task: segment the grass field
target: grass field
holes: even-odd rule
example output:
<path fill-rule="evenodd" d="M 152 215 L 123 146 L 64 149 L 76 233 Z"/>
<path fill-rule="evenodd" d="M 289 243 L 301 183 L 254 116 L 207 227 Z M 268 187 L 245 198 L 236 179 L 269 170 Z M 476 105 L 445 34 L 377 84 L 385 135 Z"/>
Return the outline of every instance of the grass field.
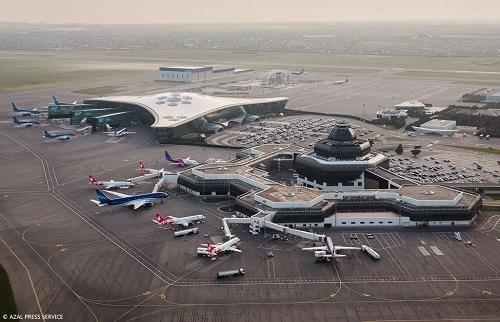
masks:
<path fill-rule="evenodd" d="M 16 305 L 15 304 L 13 295 L 8 278 L 6 271 L 0 265 L 0 314 L 13 314 L 17 313 Z"/>
<path fill-rule="evenodd" d="M 454 72 L 426 71 L 405 71 L 397 74 L 399 76 L 409 77 L 413 78 L 417 77 L 430 78 L 435 78 L 451 80 L 459 80 L 463 82 L 471 81 L 480 82 L 482 85 L 484 82 L 488 82 L 496 84 L 500 81 L 500 73 L 473 72 L 467 72 L 467 73 L 456 71 L 458 72 Z"/>
<path fill-rule="evenodd" d="M 104 86 L 100 87 L 95 87 L 82 89 L 73 91 L 74 93 L 90 95 L 95 96 L 99 96 L 113 94 L 122 91 L 122 87 L 118 86 Z"/>
<path fill-rule="evenodd" d="M 432 75 L 439 77 L 449 77 L 453 80 L 473 80 L 478 79 L 488 81 L 500 80 L 500 74 L 476 74 L 480 72 L 500 72 L 500 57 L 447 57 L 401 56 L 351 55 L 337 55 L 317 53 L 265 52 L 241 51 L 189 50 L 104 50 L 102 51 L 48 51 L 40 52 L 18 51 L 0 51 L 0 93 L 64 86 L 87 84 L 98 81 L 117 80 L 142 76 L 156 77 L 158 67 L 162 65 L 201 65 L 208 64 L 225 65 L 262 70 L 279 68 L 296 70 L 303 67 L 310 72 L 325 72 L 345 75 L 375 72 L 385 68 L 406 68 L 412 70 L 400 72 L 401 76 L 414 77 L 428 77 Z M 452 71 L 472 71 L 476 73 L 456 73 Z"/>

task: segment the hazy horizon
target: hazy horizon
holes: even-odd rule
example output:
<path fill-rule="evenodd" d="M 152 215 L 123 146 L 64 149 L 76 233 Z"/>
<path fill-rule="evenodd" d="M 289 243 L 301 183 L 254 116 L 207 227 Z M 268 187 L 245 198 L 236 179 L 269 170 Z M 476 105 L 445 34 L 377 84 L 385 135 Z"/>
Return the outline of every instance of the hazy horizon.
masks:
<path fill-rule="evenodd" d="M 306 3 L 301 0 L 255 0 L 251 3 L 225 0 L 213 0 L 209 2 L 200 2 L 196 0 L 189 0 L 171 3 L 159 0 L 108 0 L 104 2 L 96 0 L 49 0 L 43 1 L 20 0 L 3 4 L 3 9 L 0 13 L 0 22 L 72 24 L 178 24 L 275 23 L 308 23 L 321 22 L 325 23 L 346 22 L 409 22 L 458 23 L 483 23 L 488 24 L 500 21 L 500 1 L 494 0 L 422 0 L 417 3 L 398 0 L 379 0 L 375 3 L 371 0 L 351 0 L 347 2 L 311 0 Z"/>

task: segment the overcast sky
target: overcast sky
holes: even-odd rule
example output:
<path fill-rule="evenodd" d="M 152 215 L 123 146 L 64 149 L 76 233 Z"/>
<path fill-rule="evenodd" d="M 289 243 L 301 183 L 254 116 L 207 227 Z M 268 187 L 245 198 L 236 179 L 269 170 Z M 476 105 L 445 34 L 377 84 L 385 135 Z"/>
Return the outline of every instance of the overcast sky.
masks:
<path fill-rule="evenodd" d="M 0 21 L 75 23 L 201 23 L 266 22 L 343 21 L 411 21 L 426 20 L 433 21 L 500 22 L 500 0 L 11 0 L 1 0 Z"/>

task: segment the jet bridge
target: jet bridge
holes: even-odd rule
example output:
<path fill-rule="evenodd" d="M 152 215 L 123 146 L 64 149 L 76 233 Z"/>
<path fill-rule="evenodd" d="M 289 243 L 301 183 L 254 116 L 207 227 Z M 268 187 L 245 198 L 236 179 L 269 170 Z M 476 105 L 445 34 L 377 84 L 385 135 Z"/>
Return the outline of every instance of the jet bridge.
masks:
<path fill-rule="evenodd" d="M 283 233 L 297 236 L 308 240 L 321 242 L 325 244 L 324 249 L 329 251 L 330 255 L 327 255 L 325 251 L 314 252 L 316 257 L 346 257 L 337 253 L 340 250 L 359 250 L 366 253 L 376 260 L 380 259 L 380 255 L 370 247 L 362 244 L 361 247 L 343 246 L 334 246 L 332 239 L 326 236 L 291 228 L 271 222 L 267 219 L 272 215 L 267 215 L 259 213 L 251 217 L 243 218 L 223 218 L 222 223 L 225 236 L 229 239 L 236 237 L 230 232 L 229 224 L 250 224 L 250 233 L 257 234 L 259 233 L 261 227 L 266 227 Z"/>
<path fill-rule="evenodd" d="M 264 215 L 260 213 L 248 218 L 223 218 L 222 222 L 225 235 L 229 238 L 233 238 L 234 236 L 231 232 L 228 224 L 249 224 L 251 233 L 253 231 L 258 233 L 261 227 L 266 227 L 280 232 L 297 236 L 307 240 L 325 242 L 326 240 L 326 236 L 291 228 L 271 222 L 268 218 L 272 215 Z"/>

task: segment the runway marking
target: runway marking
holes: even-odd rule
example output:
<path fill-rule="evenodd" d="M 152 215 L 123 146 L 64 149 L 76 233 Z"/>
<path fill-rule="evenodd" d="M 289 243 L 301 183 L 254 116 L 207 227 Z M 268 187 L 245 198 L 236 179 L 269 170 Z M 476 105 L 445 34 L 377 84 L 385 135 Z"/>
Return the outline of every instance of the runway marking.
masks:
<path fill-rule="evenodd" d="M 111 143 L 113 144 L 118 143 L 126 138 L 125 136 L 123 137 L 118 137 L 120 138 L 112 137 L 110 138 L 105 141 L 105 143 Z"/>
<path fill-rule="evenodd" d="M 430 254 L 425 247 L 421 246 L 416 247 L 418 248 L 421 253 L 425 256 L 430 256 Z"/>
<path fill-rule="evenodd" d="M 31 288 L 32 288 L 40 314 L 42 315 L 42 321 L 45 321 L 39 299 L 34 286 L 30 271 L 17 255 L 8 245 L 2 237 L 0 237 L 0 239 L 7 248 L 13 255 L 21 265 L 27 273 Z"/>
<path fill-rule="evenodd" d="M 431 250 L 437 255 L 439 256 L 443 256 L 445 254 L 436 246 L 430 246 Z"/>

